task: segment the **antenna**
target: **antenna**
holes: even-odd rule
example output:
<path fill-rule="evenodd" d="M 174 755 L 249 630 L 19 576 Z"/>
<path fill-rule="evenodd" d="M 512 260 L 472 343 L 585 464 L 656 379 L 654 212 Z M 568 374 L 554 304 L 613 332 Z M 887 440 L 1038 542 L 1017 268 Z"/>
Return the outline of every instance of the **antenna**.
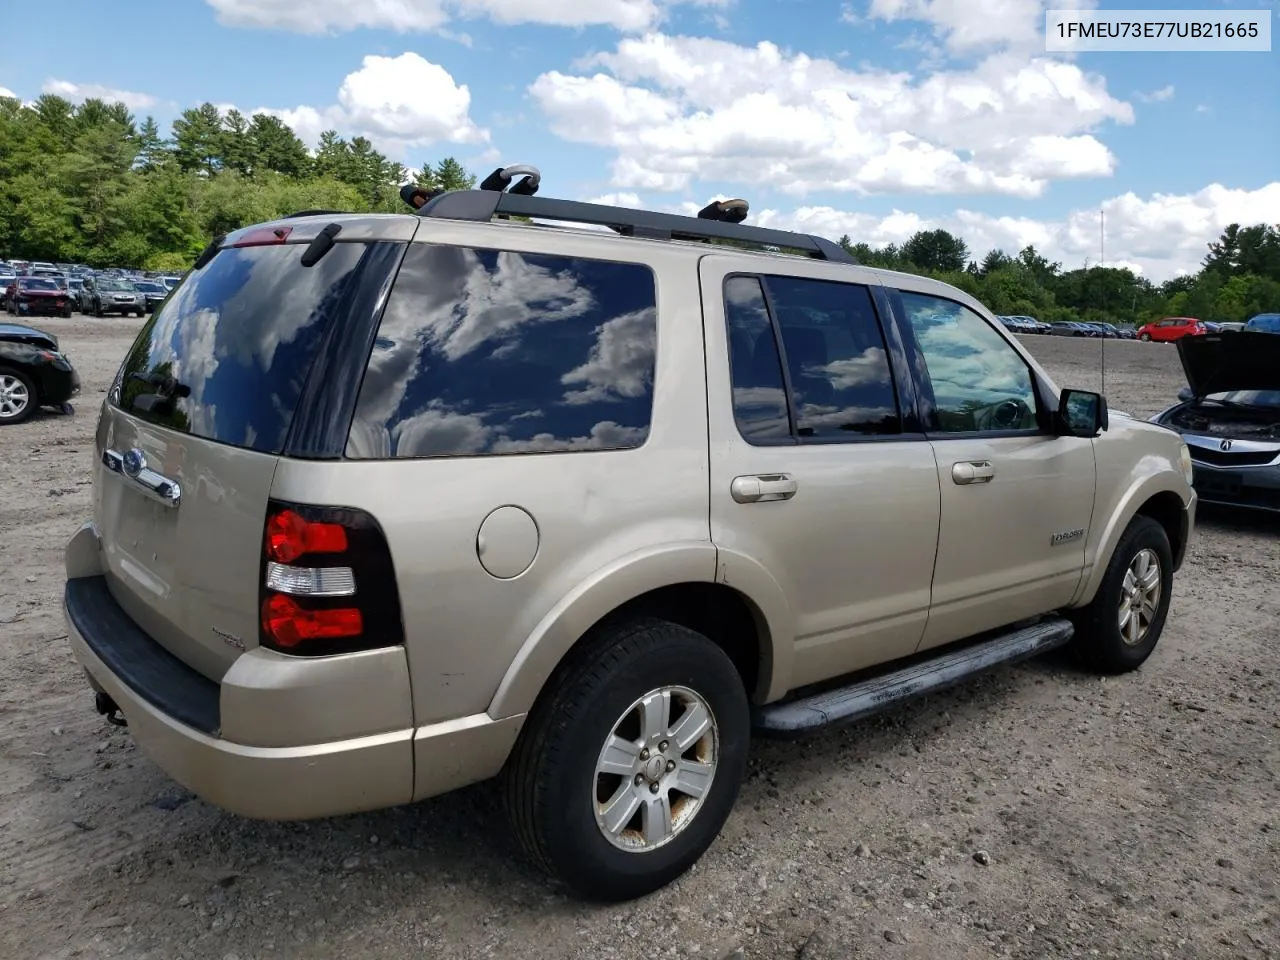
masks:
<path fill-rule="evenodd" d="M 1100 252 L 1099 269 L 1105 268 L 1105 208 L 1100 206 Z M 1104 327 L 1104 334 L 1102 338 L 1101 351 L 1100 392 L 1105 396 L 1105 377 L 1106 369 L 1105 358 L 1106 348 L 1105 344 L 1107 339 Z M 1101 277 L 1102 284 L 1100 289 L 1101 293 L 1102 307 L 1105 316 L 1106 292 L 1106 279 L 1105 274 Z"/>

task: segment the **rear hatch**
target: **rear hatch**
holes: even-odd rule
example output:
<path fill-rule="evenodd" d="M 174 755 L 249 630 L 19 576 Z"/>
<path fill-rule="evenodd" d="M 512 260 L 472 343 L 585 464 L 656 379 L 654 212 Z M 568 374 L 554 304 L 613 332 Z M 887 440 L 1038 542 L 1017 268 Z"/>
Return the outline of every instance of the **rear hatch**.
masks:
<path fill-rule="evenodd" d="M 302 265 L 307 242 L 257 244 L 252 245 L 225 247 L 189 274 L 144 326 L 109 391 L 98 428 L 95 518 L 102 539 L 109 590 L 126 612 L 161 645 L 210 678 L 219 680 L 240 652 L 257 646 L 260 566 L 266 508 L 278 459 L 283 450 L 306 383 L 378 243 L 336 242 L 314 265 Z M 303 241 L 317 231 L 295 230 Z"/>

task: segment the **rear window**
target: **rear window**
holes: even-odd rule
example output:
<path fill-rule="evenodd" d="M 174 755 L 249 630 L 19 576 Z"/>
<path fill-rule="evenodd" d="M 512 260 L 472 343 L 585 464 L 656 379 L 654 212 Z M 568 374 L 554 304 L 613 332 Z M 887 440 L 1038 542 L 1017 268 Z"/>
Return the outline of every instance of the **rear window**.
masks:
<path fill-rule="evenodd" d="M 360 393 L 346 451 L 354 459 L 444 457 L 627 449 L 642 446 L 648 434 L 652 409 L 656 330 L 656 287 L 652 271 L 643 265 L 442 245 L 412 244 L 403 262 L 380 325 Z"/>
<path fill-rule="evenodd" d="M 54 281 L 42 278 L 24 278 L 19 284 L 21 288 L 30 290 L 55 291 L 59 288 Z"/>
<path fill-rule="evenodd" d="M 123 365 L 111 400 L 127 413 L 180 432 L 262 452 L 281 452 L 306 378 L 322 346 L 325 335 L 369 246 L 361 243 L 338 243 L 311 268 L 300 265 L 304 244 L 223 249 L 202 269 L 193 271 L 144 326 Z"/>

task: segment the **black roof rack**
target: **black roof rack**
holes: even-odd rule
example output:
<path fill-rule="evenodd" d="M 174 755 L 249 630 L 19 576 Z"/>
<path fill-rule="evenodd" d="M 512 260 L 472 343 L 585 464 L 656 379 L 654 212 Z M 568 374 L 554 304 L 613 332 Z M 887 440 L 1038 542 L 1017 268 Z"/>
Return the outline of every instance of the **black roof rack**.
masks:
<path fill-rule="evenodd" d="M 818 236 L 746 225 L 738 223 L 581 202 L 486 190 L 449 191 L 432 199 L 417 211 L 418 216 L 485 223 L 495 217 L 521 217 L 606 226 L 623 235 L 651 239 L 707 240 L 717 239 L 801 251 L 812 257 L 851 265 L 857 262 L 842 246 Z"/>

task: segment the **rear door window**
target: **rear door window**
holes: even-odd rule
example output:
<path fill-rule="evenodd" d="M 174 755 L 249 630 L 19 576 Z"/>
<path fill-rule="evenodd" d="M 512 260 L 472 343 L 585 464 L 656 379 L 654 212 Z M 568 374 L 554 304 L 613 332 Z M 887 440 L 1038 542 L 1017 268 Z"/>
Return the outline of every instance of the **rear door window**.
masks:
<path fill-rule="evenodd" d="M 752 277 L 738 276 L 726 281 L 725 296 L 731 355 L 735 415 L 741 434 L 750 442 L 767 442 L 788 437 L 794 420 L 794 437 L 813 442 L 849 441 L 862 437 L 901 434 L 902 422 L 884 337 L 869 289 L 863 285 L 783 276 Z M 790 412 L 787 403 L 787 386 L 790 391 Z"/>
<path fill-rule="evenodd" d="M 652 270 L 640 264 L 419 243 L 410 246 L 388 300 L 362 386 L 345 454 L 352 459 L 447 457 L 628 449 L 641 446 L 647 438 L 652 411 L 656 332 L 656 287 Z"/>
<path fill-rule="evenodd" d="M 281 452 L 305 381 L 366 255 L 373 244 L 339 242 L 311 268 L 299 262 L 306 246 L 297 244 L 223 249 L 203 268 L 193 271 L 147 322 L 125 360 L 110 400 L 126 413 L 173 430 L 261 452 Z M 121 285 L 110 286 L 103 280 L 100 290 L 121 289 Z"/>

